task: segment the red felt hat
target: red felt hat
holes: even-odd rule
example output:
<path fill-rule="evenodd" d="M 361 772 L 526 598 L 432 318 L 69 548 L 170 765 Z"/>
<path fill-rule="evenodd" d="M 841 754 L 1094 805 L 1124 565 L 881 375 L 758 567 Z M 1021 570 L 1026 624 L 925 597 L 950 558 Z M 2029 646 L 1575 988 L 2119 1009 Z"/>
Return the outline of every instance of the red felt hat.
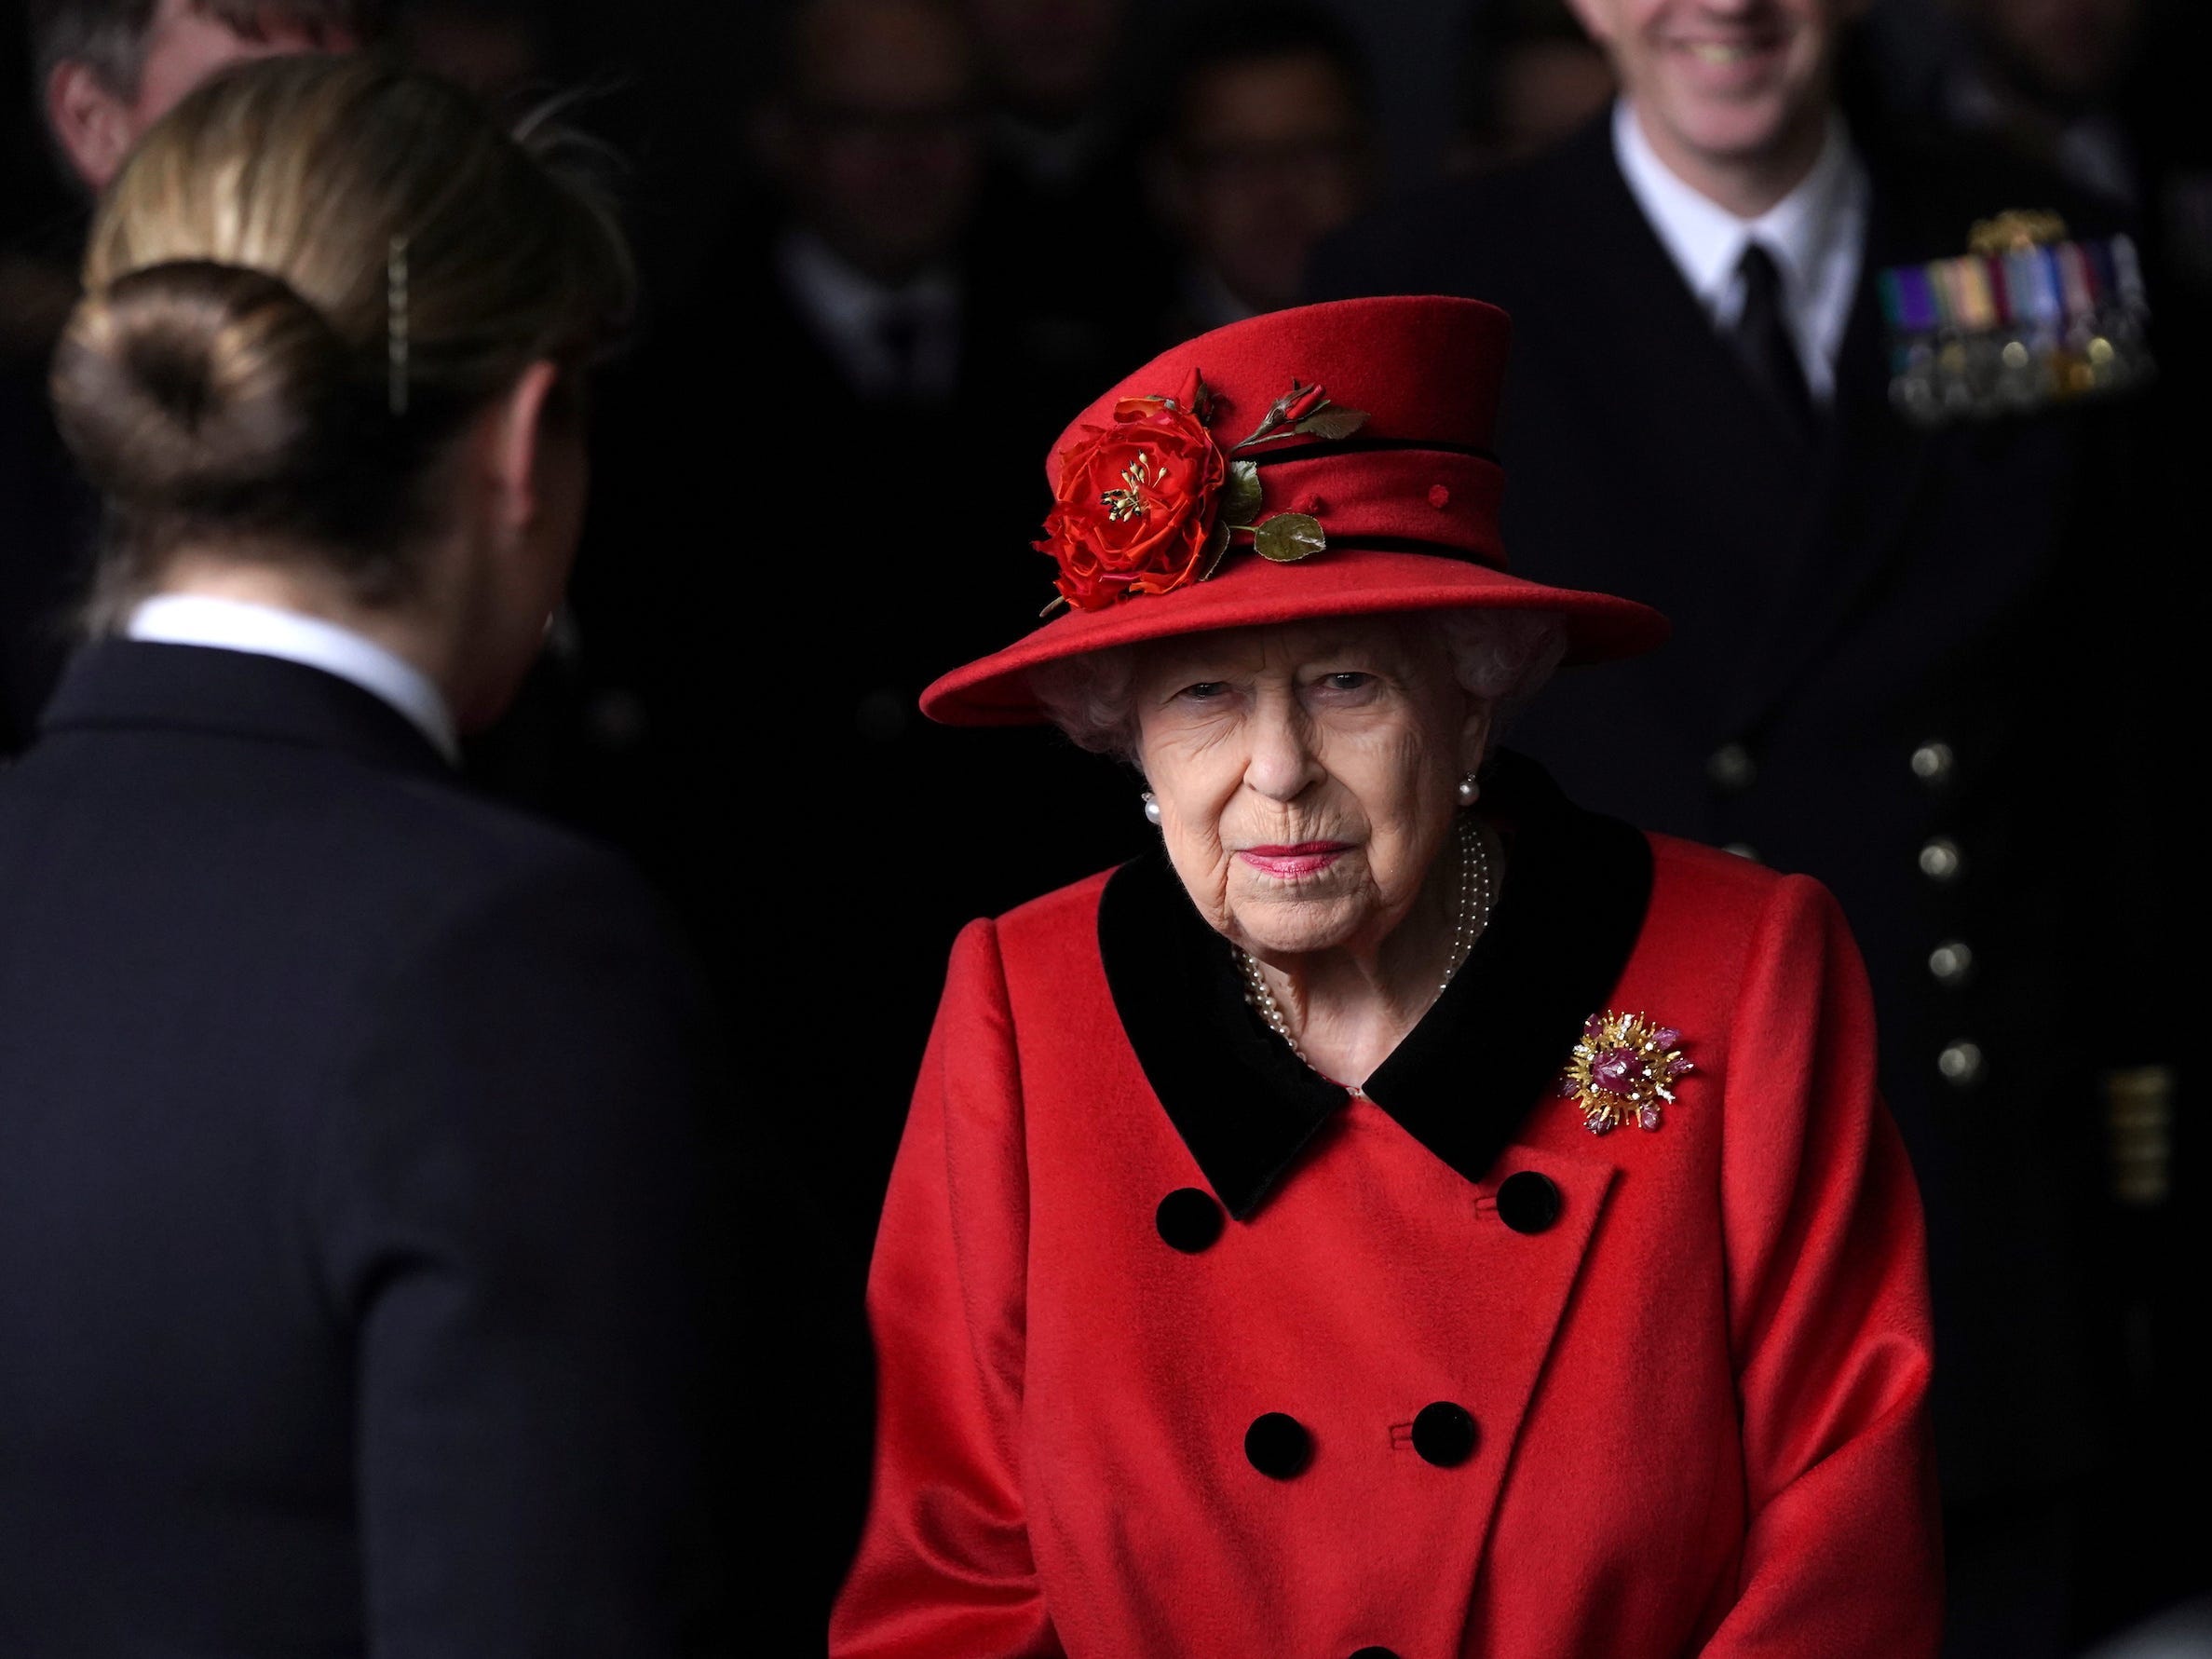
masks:
<path fill-rule="evenodd" d="M 1568 663 L 1634 656 L 1661 643 L 1669 627 L 1659 612 L 1626 599 L 1541 585 L 1509 574 L 1497 524 L 1505 475 L 1489 449 L 1509 347 L 1510 320 L 1494 306 L 1454 297 L 1350 300 L 1271 313 L 1209 333 L 1162 354 L 1100 398 L 1062 434 L 1046 466 L 1056 501 L 1038 548 L 1058 563 L 1053 618 L 1013 645 L 940 677 L 922 696 L 924 713 L 949 725 L 1020 724 L 1044 718 L 1025 677 L 1039 664 L 1138 641 L 1220 629 L 1353 615 L 1461 608 L 1533 609 L 1557 614 L 1568 632 Z"/>

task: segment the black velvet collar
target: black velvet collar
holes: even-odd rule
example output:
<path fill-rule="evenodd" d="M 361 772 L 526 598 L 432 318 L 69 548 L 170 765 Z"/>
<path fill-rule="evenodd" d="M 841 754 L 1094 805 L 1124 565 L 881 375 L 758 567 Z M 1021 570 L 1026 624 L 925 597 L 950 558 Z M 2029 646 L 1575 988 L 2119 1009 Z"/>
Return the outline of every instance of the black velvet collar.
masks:
<path fill-rule="evenodd" d="M 1501 753 L 1485 774 L 1485 802 L 1511 843 L 1507 872 L 1486 931 L 1447 990 L 1366 1084 L 1367 1096 L 1467 1180 L 1480 1180 L 1564 1067 L 1587 1017 L 1602 1009 L 1641 931 L 1652 881 L 1649 842 L 1631 826 L 1574 808 L 1533 761 Z M 1348 1095 L 1302 1064 L 1248 1005 L 1228 945 L 1199 916 L 1162 852 L 1154 851 L 1119 869 L 1103 892 L 1098 921 L 1102 959 L 1117 1011 L 1149 1082 L 1215 1194 L 1233 1217 L 1247 1220 Z"/>

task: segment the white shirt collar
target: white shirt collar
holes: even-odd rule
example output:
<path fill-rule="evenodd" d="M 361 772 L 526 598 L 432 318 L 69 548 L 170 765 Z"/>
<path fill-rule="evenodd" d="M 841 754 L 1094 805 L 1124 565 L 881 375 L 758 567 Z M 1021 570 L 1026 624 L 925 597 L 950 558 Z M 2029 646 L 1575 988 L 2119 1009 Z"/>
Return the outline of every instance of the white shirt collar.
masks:
<path fill-rule="evenodd" d="M 197 594 L 161 594 L 143 601 L 134 609 L 123 632 L 134 640 L 225 649 L 283 660 L 319 670 L 353 684 L 387 704 L 416 727 L 448 761 L 458 765 L 460 754 L 455 719 L 441 694 L 425 673 L 389 649 L 356 632 L 329 622 L 274 606 Z"/>
<path fill-rule="evenodd" d="M 1670 170 L 1653 149 L 1627 99 L 1613 107 L 1613 140 L 1617 161 L 1633 196 L 1694 295 L 1718 326 L 1732 324 L 1743 302 L 1739 265 L 1747 245 L 1756 240 L 1769 250 L 1780 272 L 1792 330 L 1814 395 L 1825 398 L 1832 393 L 1834 368 L 1856 286 L 1866 221 L 1868 184 L 1840 116 L 1832 114 L 1823 146 L 1810 172 L 1783 199 L 1757 218 L 1742 219 L 1697 191 Z"/>

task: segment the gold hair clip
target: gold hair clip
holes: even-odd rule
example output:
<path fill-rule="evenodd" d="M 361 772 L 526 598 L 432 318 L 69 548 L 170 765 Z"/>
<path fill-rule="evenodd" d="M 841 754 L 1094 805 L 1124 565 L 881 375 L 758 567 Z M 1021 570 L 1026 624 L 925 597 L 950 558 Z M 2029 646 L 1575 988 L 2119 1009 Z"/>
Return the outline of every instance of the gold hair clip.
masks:
<path fill-rule="evenodd" d="M 387 364 L 389 409 L 394 417 L 406 414 L 408 404 L 409 350 L 409 292 L 408 238 L 402 235 L 394 235 L 387 244 Z"/>

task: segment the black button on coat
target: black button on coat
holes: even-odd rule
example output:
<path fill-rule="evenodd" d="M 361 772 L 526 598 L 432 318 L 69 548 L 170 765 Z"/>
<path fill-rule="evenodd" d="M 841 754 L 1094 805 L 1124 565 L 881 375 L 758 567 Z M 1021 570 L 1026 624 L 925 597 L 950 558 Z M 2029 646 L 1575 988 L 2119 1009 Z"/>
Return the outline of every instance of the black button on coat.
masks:
<path fill-rule="evenodd" d="M 1279 1412 L 1269 1412 L 1255 1420 L 1245 1435 L 1245 1453 L 1253 1467 L 1272 1479 L 1288 1480 L 1302 1473 L 1311 1462 L 1313 1448 L 1310 1433 L 1292 1416 Z"/>
<path fill-rule="evenodd" d="M 1507 1177 L 1499 1188 L 1497 1203 L 1500 1218 L 1513 1231 L 1525 1234 L 1541 1233 L 1551 1228 L 1559 1218 L 1564 1202 L 1555 1182 L 1537 1171 L 1520 1171 Z"/>
<path fill-rule="evenodd" d="M 1193 1187 L 1172 1190 L 1158 1205 L 1155 1220 L 1160 1238 L 1174 1249 L 1189 1255 L 1204 1252 L 1218 1240 L 1224 1229 L 1224 1217 L 1219 1203 L 1208 1193 Z"/>
<path fill-rule="evenodd" d="M 1435 1402 L 1425 1407 L 1415 1419 L 1412 1436 L 1416 1450 L 1426 1462 L 1442 1468 L 1454 1468 L 1467 1462 L 1474 1453 L 1477 1438 L 1477 1426 L 1471 1413 L 1454 1402 Z"/>

